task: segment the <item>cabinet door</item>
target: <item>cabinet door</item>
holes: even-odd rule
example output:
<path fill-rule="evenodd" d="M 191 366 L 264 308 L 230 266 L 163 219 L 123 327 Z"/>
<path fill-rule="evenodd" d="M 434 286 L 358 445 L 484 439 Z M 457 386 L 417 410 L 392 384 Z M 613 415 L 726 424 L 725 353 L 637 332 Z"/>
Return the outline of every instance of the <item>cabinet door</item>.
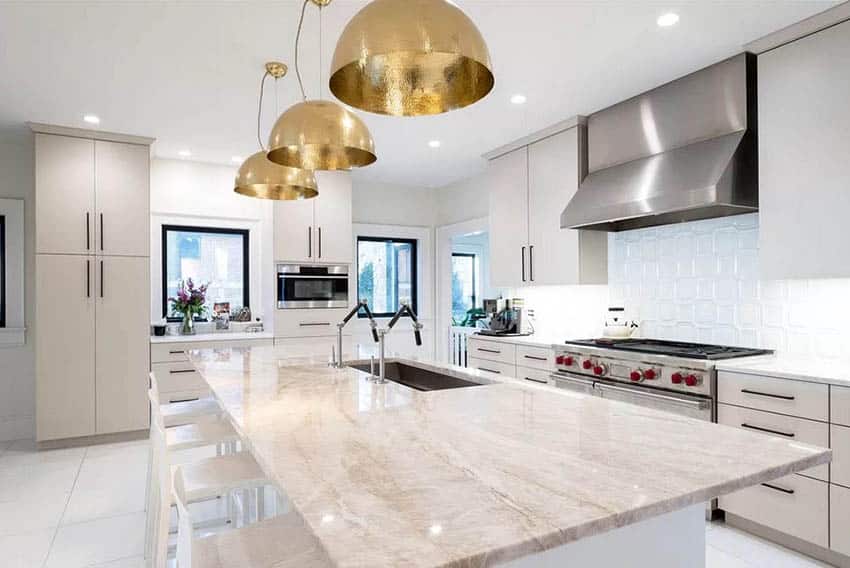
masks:
<path fill-rule="evenodd" d="M 353 254 L 352 201 L 352 189 L 350 173 L 341 171 L 316 172 L 319 187 L 319 195 L 314 199 L 315 205 L 315 259 L 321 262 L 351 263 Z"/>
<path fill-rule="evenodd" d="M 94 250 L 95 242 L 94 228 L 95 224 L 94 193 L 94 144 L 93 140 L 43 134 L 35 134 L 36 231 L 36 253 L 83 254 Z"/>
<path fill-rule="evenodd" d="M 528 262 L 528 200 L 527 171 L 528 157 L 527 148 L 524 147 L 494 159 L 490 163 L 485 177 L 489 193 L 490 282 L 493 287 L 516 287 L 530 284 L 527 266 Z"/>
<path fill-rule="evenodd" d="M 850 22 L 845 22 L 760 55 L 758 61 L 760 229 L 759 258 L 763 279 L 850 277 L 850 250 L 847 246 L 846 220 L 850 212 L 850 194 L 846 185 L 850 176 L 850 104 L 850 75 L 847 71 L 847 63 L 850 59 Z"/>
<path fill-rule="evenodd" d="M 84 436 L 95 434 L 95 291 L 94 272 L 95 258 L 71 255 L 36 255 L 36 389 L 37 393 L 36 416 L 38 441 Z"/>
<path fill-rule="evenodd" d="M 274 206 L 274 255 L 276 261 L 315 261 L 315 238 L 313 225 L 314 211 L 314 199 L 307 200 L 285 201 L 275 201 Z"/>
<path fill-rule="evenodd" d="M 149 410 L 147 397 L 149 358 L 149 306 L 147 301 L 137 301 L 149 297 L 149 259 L 140 257 L 96 257 L 96 331 L 95 369 L 96 387 L 96 429 L 98 434 L 144 429 L 148 427 Z"/>
<path fill-rule="evenodd" d="M 97 213 L 94 233 L 96 237 L 95 249 L 99 254 L 137 256 L 149 256 L 150 231 L 149 227 L 150 211 L 150 181 L 149 146 L 102 141 L 95 141 L 95 202 Z"/>
<path fill-rule="evenodd" d="M 835 551 L 845 555 L 850 555 L 850 489 L 834 485 L 830 485 L 830 505 L 829 509 L 830 523 L 830 548 Z"/>

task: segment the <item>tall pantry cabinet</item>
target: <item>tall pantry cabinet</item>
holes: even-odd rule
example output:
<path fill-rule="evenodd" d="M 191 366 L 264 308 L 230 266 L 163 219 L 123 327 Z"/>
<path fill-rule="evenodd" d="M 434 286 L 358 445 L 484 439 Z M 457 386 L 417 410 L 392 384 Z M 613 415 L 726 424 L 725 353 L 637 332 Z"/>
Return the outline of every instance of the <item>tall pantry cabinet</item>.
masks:
<path fill-rule="evenodd" d="M 36 259 L 35 263 L 36 437 L 39 442 L 147 429 L 150 421 L 147 399 L 149 356 L 149 199 L 149 158 L 152 139 L 36 124 L 30 125 L 35 134 L 35 205 Z"/>

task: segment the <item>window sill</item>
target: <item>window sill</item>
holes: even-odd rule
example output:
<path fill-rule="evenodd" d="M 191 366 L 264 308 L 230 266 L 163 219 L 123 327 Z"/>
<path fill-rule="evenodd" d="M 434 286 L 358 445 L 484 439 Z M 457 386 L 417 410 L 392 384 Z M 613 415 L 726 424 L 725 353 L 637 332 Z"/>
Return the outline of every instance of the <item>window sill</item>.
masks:
<path fill-rule="evenodd" d="M 25 345 L 25 338 L 26 328 L 21 327 L 19 328 L 5 327 L 7 328 L 0 328 L 0 348 L 21 346 Z"/>

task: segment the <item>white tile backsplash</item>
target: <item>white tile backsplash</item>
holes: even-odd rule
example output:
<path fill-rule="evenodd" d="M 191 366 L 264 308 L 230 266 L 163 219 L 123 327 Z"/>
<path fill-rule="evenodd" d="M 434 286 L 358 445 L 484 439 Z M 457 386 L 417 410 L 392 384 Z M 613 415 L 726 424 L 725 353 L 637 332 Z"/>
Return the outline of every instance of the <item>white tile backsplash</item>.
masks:
<path fill-rule="evenodd" d="M 769 281 L 759 281 L 758 232 L 758 214 L 750 214 L 610 234 L 609 239 L 609 303 L 623 305 L 641 320 L 641 336 L 764 347 L 827 358 L 838 357 L 850 349 L 850 279 Z"/>

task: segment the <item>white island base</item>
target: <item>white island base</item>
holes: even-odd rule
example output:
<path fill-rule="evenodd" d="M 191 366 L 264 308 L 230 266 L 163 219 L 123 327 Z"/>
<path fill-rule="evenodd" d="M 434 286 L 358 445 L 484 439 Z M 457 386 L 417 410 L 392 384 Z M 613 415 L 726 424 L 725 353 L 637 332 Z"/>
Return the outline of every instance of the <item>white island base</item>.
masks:
<path fill-rule="evenodd" d="M 554 548 L 507 562 L 501 566 L 513 568 L 559 568 L 568 567 L 619 568 L 705 568 L 705 504 L 699 504 L 585 538 Z"/>

